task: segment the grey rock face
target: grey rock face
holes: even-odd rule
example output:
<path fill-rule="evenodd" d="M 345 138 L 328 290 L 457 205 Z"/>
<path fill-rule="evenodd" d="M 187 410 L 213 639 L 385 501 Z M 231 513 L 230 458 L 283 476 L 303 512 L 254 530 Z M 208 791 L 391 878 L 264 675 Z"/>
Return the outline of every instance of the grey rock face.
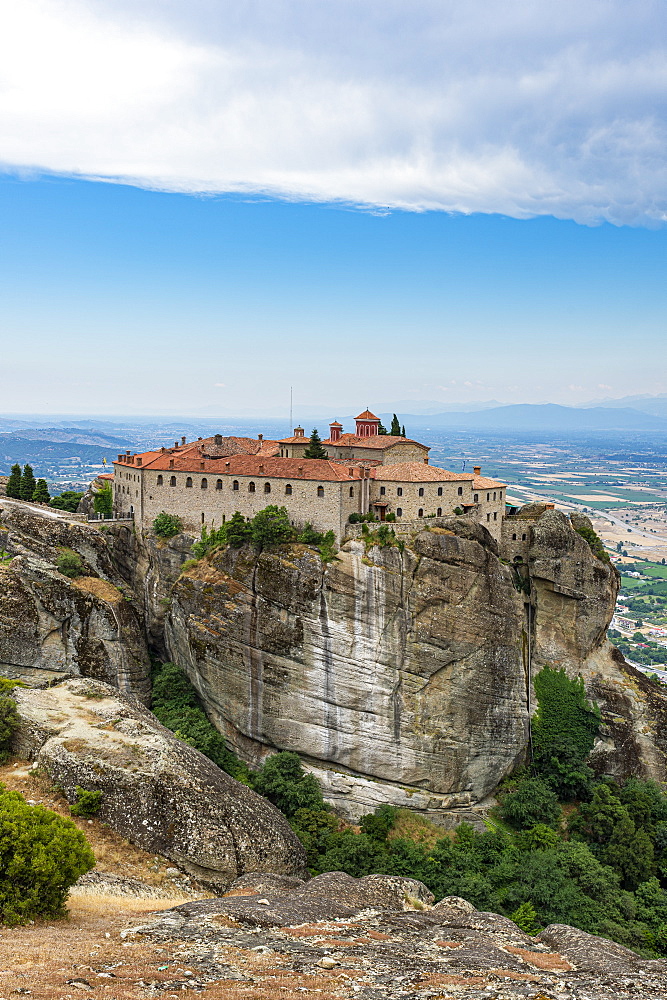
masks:
<path fill-rule="evenodd" d="M 18 689 L 14 692 L 22 722 L 13 742 L 15 753 L 35 760 L 64 791 L 69 801 L 74 802 L 76 785 L 103 792 L 100 818 L 133 843 L 172 860 L 201 882 L 223 891 L 243 873 L 264 871 L 301 877 L 307 875 L 303 848 L 282 815 L 268 802 L 218 769 L 210 760 L 169 733 L 137 702 L 131 703 L 106 684 L 77 677 L 47 690 Z"/>
<path fill-rule="evenodd" d="M 122 584 L 109 551 L 105 533 L 75 520 L 48 516 L 29 506 L 5 501 L 0 507 L 0 518 L 3 526 L 0 547 L 15 557 L 9 565 L 0 566 L 0 669 L 4 675 L 39 684 L 66 675 L 82 675 L 106 681 L 144 700 L 148 699 L 150 662 L 142 622 L 134 604 L 118 586 Z M 57 571 L 57 557 L 64 547 L 79 553 L 86 574 L 72 580 Z"/>

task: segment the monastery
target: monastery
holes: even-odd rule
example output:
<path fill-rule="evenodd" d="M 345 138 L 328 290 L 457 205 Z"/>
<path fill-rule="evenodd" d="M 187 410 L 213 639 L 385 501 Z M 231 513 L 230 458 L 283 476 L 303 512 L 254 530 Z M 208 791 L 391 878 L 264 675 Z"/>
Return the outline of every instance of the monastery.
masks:
<path fill-rule="evenodd" d="M 447 516 L 459 511 L 481 522 L 498 541 L 505 511 L 506 485 L 481 475 L 481 467 L 475 467 L 472 474 L 456 473 L 429 465 L 429 447 L 408 438 L 379 433 L 380 419 L 367 409 L 356 418 L 355 433 L 345 433 L 339 422 L 331 422 L 329 437 L 322 442 L 327 459 L 304 458 L 310 440 L 299 426 L 291 437 L 279 440 L 216 436 L 187 443 L 184 437 L 172 447 L 141 453 L 119 455 L 113 467 L 114 510 L 117 516 L 133 515 L 142 527 L 150 527 L 154 518 L 163 511 L 180 516 L 185 528 L 199 533 L 202 526 L 217 527 L 238 511 L 249 518 L 270 504 L 285 507 L 295 527 L 310 523 L 317 531 L 333 531 L 338 544 L 344 538 L 350 515 L 374 512 L 379 520 L 415 521 L 426 516 Z"/>

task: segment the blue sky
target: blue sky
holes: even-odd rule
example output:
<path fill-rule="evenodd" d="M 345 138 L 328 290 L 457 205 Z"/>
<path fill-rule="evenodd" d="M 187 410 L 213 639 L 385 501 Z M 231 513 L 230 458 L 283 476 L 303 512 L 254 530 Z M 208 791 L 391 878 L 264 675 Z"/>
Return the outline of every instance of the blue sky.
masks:
<path fill-rule="evenodd" d="M 19 7 L 0 1 L 4 74 L 0 97 L 0 332 L 4 349 L 2 411 L 280 413 L 293 386 L 297 402 L 341 411 L 411 399 L 455 403 L 474 400 L 579 402 L 599 397 L 667 391 L 664 95 L 667 91 L 667 65 L 655 42 L 665 7 L 641 0 L 631 10 L 613 0 L 587 5 L 510 2 L 502 9 L 483 0 L 447 5 L 427 1 L 338 4 L 287 2 L 236 4 L 198 0 L 191 5 L 113 0 L 27 0 Z"/>

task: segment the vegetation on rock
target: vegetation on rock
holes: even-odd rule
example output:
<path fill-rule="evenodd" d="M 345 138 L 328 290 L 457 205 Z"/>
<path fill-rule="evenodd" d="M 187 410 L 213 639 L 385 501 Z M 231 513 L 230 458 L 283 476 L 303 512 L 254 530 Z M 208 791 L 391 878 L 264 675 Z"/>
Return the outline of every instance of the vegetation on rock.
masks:
<path fill-rule="evenodd" d="M 59 571 L 64 575 L 71 578 L 77 578 L 85 573 L 83 562 L 78 553 L 71 549 L 66 547 L 61 547 L 56 560 L 56 564 Z"/>
<path fill-rule="evenodd" d="M 103 795 L 102 791 L 96 790 L 87 790 L 79 785 L 75 785 L 76 798 L 75 802 L 70 809 L 71 814 L 79 817 L 88 818 L 95 816 L 101 807 Z"/>
<path fill-rule="evenodd" d="M 182 528 L 182 520 L 176 515 L 168 514 L 163 511 L 154 518 L 153 523 L 153 529 L 156 535 L 162 538 L 168 539 L 178 534 Z"/>
<path fill-rule="evenodd" d="M 65 492 L 51 498 L 50 503 L 51 507 L 72 513 L 76 512 L 79 504 L 84 495 L 82 492 L 70 491 L 63 491 Z"/>
<path fill-rule="evenodd" d="M 17 463 L 12 466 L 10 472 L 6 488 L 6 494 L 8 498 L 21 499 L 20 487 L 21 481 L 21 466 Z"/>
<path fill-rule="evenodd" d="M 2 789 L 0 793 L 0 922 L 10 925 L 22 924 L 40 917 L 52 918 L 64 916 L 66 899 L 69 889 L 80 876 L 94 867 L 95 859 L 83 834 L 72 822 L 41 806 L 30 806 L 18 792 L 12 792 Z"/>
<path fill-rule="evenodd" d="M 111 517 L 113 513 L 113 494 L 111 485 L 105 484 L 101 489 L 96 492 L 93 498 L 93 506 L 94 510 L 97 514 L 101 514 L 106 517 Z"/>
<path fill-rule="evenodd" d="M 583 525 L 575 526 L 576 532 L 587 542 L 594 555 L 599 559 L 606 562 L 610 562 L 610 557 L 602 541 L 595 531 L 591 526 Z"/>

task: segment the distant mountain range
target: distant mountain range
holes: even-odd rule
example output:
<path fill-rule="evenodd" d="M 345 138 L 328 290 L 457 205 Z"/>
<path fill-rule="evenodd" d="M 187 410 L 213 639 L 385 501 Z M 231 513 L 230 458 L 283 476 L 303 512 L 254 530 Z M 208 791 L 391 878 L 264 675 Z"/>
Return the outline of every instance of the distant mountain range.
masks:
<path fill-rule="evenodd" d="M 562 406 L 557 404 L 516 404 L 469 412 L 443 412 L 435 414 L 398 414 L 400 421 L 412 428 L 442 428 L 475 429 L 491 431 L 537 430 L 582 432 L 589 431 L 653 431 L 667 433 L 667 419 L 631 408 L 599 407 L 580 408 Z M 384 423 L 391 418 L 391 414 L 381 414 Z"/>

